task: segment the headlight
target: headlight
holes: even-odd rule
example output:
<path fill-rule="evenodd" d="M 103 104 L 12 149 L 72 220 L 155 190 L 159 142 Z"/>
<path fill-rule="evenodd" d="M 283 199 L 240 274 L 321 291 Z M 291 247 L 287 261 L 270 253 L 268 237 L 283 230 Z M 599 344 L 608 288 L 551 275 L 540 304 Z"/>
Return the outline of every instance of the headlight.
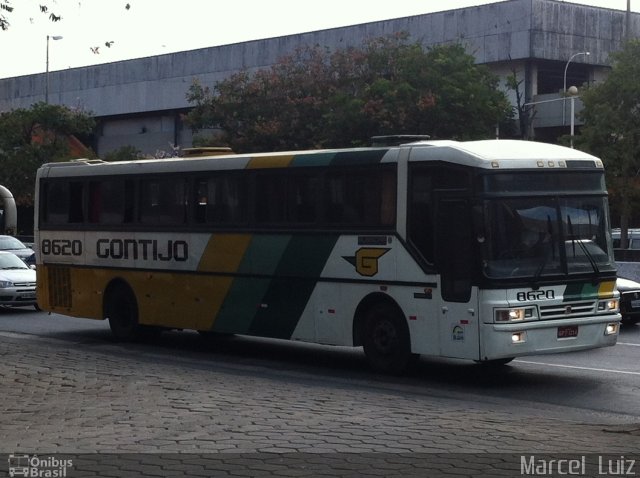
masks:
<path fill-rule="evenodd" d="M 600 301 L 598 304 L 598 311 L 602 312 L 605 311 L 610 312 L 614 311 L 618 311 L 619 307 L 619 303 L 618 299 L 608 299 L 610 300 Z"/>
<path fill-rule="evenodd" d="M 10 281 L 0 281 L 0 288 L 6 288 L 13 287 L 14 284 Z"/>
<path fill-rule="evenodd" d="M 497 309 L 495 312 L 495 322 L 507 322 L 520 321 L 528 319 L 532 319 L 534 316 L 534 308 L 512 308 L 508 309 Z"/>
<path fill-rule="evenodd" d="M 515 344 L 522 343 L 526 342 L 526 332 L 514 332 L 512 335 L 512 343 Z"/>
<path fill-rule="evenodd" d="M 617 323 L 611 323 L 607 325 L 605 329 L 605 335 L 613 335 L 618 333 L 619 328 L 619 324 Z"/>

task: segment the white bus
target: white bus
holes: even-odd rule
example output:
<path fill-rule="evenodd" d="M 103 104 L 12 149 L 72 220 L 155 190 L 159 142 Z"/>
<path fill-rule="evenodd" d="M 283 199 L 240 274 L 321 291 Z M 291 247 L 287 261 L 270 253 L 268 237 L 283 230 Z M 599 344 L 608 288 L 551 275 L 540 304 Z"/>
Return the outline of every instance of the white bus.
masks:
<path fill-rule="evenodd" d="M 423 141 L 385 147 L 114 162 L 87 160 L 46 164 L 38 170 L 36 192 L 36 238 L 39 306 L 44 310 L 83 318 L 108 319 L 115 338 L 126 341 L 166 329 L 192 329 L 208 333 L 241 334 L 346 346 L 361 346 L 375 370 L 400 373 L 417 354 L 504 364 L 518 356 L 582 350 L 616 344 L 620 318 L 603 166 L 600 159 L 569 148 L 533 142 L 490 140 L 469 142 Z"/>

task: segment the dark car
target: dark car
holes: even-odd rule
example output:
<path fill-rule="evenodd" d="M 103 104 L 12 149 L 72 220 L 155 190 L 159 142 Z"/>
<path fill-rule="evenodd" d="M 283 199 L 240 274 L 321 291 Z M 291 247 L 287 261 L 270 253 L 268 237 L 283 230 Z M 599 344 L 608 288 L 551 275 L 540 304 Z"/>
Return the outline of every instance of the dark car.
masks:
<path fill-rule="evenodd" d="M 634 324 L 640 321 L 640 283 L 634 281 L 629 279 L 619 277 L 616 282 L 616 287 L 620 293 L 620 310 L 622 317 L 622 322 L 626 324 Z"/>

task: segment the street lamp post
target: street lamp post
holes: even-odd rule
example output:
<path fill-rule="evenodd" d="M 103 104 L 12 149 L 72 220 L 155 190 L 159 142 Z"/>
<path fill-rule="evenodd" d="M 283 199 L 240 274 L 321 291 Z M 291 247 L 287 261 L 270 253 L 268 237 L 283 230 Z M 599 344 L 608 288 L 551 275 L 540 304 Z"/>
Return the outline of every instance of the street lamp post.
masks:
<path fill-rule="evenodd" d="M 51 36 L 47 35 L 46 40 L 46 67 L 45 90 L 45 103 L 48 103 L 49 95 L 49 40 L 51 39 L 55 40 L 59 40 L 64 37 L 57 35 Z"/>
<path fill-rule="evenodd" d="M 571 97 L 571 101 L 570 134 L 570 147 L 573 148 L 574 146 L 573 139 L 574 141 L 574 135 L 575 113 L 575 103 L 576 95 L 578 94 L 578 90 L 576 86 L 572 86 L 568 89 L 568 93 Z"/>
<path fill-rule="evenodd" d="M 564 69 L 563 93 L 563 94 L 566 99 L 567 91 L 567 72 L 570 62 L 577 56 L 581 55 L 590 56 L 589 50 L 584 52 L 579 52 L 572 55 L 567 62 Z M 563 101 L 563 127 L 566 123 L 566 101 Z"/>

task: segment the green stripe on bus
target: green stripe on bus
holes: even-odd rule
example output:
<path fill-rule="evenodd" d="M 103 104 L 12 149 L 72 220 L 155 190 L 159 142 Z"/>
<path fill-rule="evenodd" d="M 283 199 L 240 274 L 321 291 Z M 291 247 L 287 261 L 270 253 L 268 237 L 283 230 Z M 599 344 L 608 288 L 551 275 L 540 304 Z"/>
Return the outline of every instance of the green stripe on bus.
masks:
<path fill-rule="evenodd" d="M 335 156 L 335 153 L 330 153 L 304 154 L 296 155 L 289 167 L 302 167 L 323 166 L 327 166 L 331 164 L 331 162 Z"/>
<path fill-rule="evenodd" d="M 286 250 L 276 271 L 276 275 L 263 298 L 261 305 L 249 329 L 249 334 L 262 336 L 287 339 L 291 337 L 317 283 L 318 279 L 337 240 L 337 236 L 296 236 L 292 238 Z"/>
<path fill-rule="evenodd" d="M 254 235 L 243 260 L 238 269 L 238 273 L 243 274 L 255 274 L 263 276 L 274 274 L 288 246 L 291 239 L 291 235 L 261 235 Z"/>
<path fill-rule="evenodd" d="M 388 149 L 376 149 L 372 150 L 337 152 L 331 163 L 332 166 L 347 166 L 352 165 L 375 164 L 379 163 L 388 151 Z"/>
<path fill-rule="evenodd" d="M 563 298 L 563 302 L 571 301 L 576 300 L 581 300 L 597 298 L 599 289 L 599 283 L 594 284 L 590 283 L 575 283 L 567 285 L 565 290 Z"/>
<path fill-rule="evenodd" d="M 235 278 L 216 318 L 213 328 L 214 332 L 227 333 L 247 333 L 269 287 L 271 279 L 277 268 L 290 240 L 291 236 L 287 235 L 254 235 L 240 264 L 237 272 L 243 276 Z"/>
<path fill-rule="evenodd" d="M 233 333 L 244 334 L 248 333 L 249 329 L 264 296 L 271 282 L 271 278 L 241 277 L 236 277 L 224 301 L 213 326 L 212 330 L 219 333 Z"/>
<path fill-rule="evenodd" d="M 600 283 L 596 282 L 597 283 L 590 283 L 592 282 L 583 284 L 582 297 L 584 299 L 597 299 L 599 296 L 599 291 Z"/>

